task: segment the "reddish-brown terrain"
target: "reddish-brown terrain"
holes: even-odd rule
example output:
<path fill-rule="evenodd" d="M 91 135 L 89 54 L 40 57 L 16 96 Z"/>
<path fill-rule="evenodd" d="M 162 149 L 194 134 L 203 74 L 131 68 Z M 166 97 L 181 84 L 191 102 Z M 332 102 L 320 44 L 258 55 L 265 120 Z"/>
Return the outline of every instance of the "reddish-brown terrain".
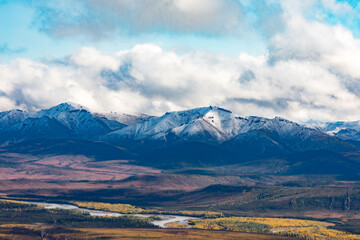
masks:
<path fill-rule="evenodd" d="M 128 161 L 119 160 L 95 162 L 93 159 L 80 155 L 41 156 L 37 156 L 9 153 L 3 153 L 0 157 L 1 165 L 0 180 L 23 179 L 53 180 L 74 181 L 86 180 L 90 181 L 109 180 L 120 180 L 138 174 L 154 174 L 162 172 L 156 169 L 129 164 Z"/>

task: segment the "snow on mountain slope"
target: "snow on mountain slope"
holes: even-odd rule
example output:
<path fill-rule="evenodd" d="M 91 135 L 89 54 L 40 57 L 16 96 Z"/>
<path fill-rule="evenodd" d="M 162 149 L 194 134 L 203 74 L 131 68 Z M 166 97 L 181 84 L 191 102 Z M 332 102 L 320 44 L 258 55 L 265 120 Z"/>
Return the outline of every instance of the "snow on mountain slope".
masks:
<path fill-rule="evenodd" d="M 230 141 L 231 148 L 247 150 L 246 148 L 251 149 L 252 147 L 254 153 L 261 152 L 266 153 L 270 155 L 277 152 L 280 153 L 290 153 L 290 152 L 326 150 L 338 152 L 354 151 L 355 147 L 337 138 L 328 135 L 317 130 L 301 126 L 298 124 L 282 118 L 277 117 L 273 119 L 260 118 L 256 117 L 250 117 L 248 125 L 246 128 L 248 131 L 243 132 Z"/>
<path fill-rule="evenodd" d="M 45 109 L 38 112 L 33 113 L 32 116 L 34 118 L 38 118 L 43 116 L 47 116 L 50 118 L 58 118 L 56 119 L 66 118 L 66 114 L 69 112 L 75 111 L 79 111 L 83 110 L 85 112 L 89 112 L 88 109 L 78 104 L 67 102 L 66 102 L 55 106 L 48 109 Z"/>
<path fill-rule="evenodd" d="M 346 122 L 342 121 L 334 122 L 317 122 L 311 121 L 304 124 L 307 126 L 318 130 L 330 135 L 335 136 L 341 139 L 346 140 L 351 140 L 360 141 L 360 121 L 352 121 Z"/>
<path fill-rule="evenodd" d="M 324 132 L 322 131 L 326 128 L 326 124 L 325 122 L 317 121 L 312 119 L 302 124 L 302 126 L 303 126 L 321 131 Z"/>
<path fill-rule="evenodd" d="M 38 111 L 40 112 L 27 113 L 17 110 L 10 111 L 6 113 L 1 113 L 0 125 L 2 124 L 0 130 L 1 135 L 0 140 L 3 143 L 23 141 L 33 139 L 46 139 L 69 138 L 90 140 L 94 138 L 108 133 L 114 130 L 117 130 L 126 126 L 122 123 L 104 118 L 101 118 L 91 113 L 85 108 L 79 105 L 67 103 L 63 103 L 49 109 Z"/>
<path fill-rule="evenodd" d="M 28 113 L 21 110 L 15 109 L 16 110 L 12 110 L 0 113 L 0 128 L 3 128 L 8 127 L 21 122 L 25 120 L 28 116 Z"/>
<path fill-rule="evenodd" d="M 100 117 L 96 114 L 93 114 L 88 110 L 84 107 L 76 104 L 70 103 L 62 103 L 52 108 L 40 111 L 32 115 L 34 118 L 38 118 L 46 116 L 52 119 L 55 119 L 65 126 L 71 130 L 74 135 L 85 138 L 90 138 L 96 136 L 102 135 L 115 130 L 125 127 L 125 124 L 122 124 L 116 121 L 110 120 L 104 117 Z"/>
<path fill-rule="evenodd" d="M 92 121 L 93 117 L 91 113 L 83 107 L 79 105 L 75 105 L 68 103 L 62 103 L 49 109 L 42 110 L 31 115 L 32 118 L 40 118 L 46 116 L 52 119 L 55 119 L 70 129 L 74 128 L 78 126 L 86 121 Z"/>
<path fill-rule="evenodd" d="M 215 107 L 206 107 L 202 108 L 198 108 L 185 111 L 173 112 L 169 112 L 159 118 L 153 119 L 124 128 L 106 135 L 104 139 L 110 140 L 123 139 L 142 140 L 147 139 L 152 140 L 167 141 L 172 136 L 176 137 L 177 140 L 190 140 L 196 138 L 200 141 L 207 142 L 222 142 L 227 140 L 234 136 L 238 131 L 240 127 L 244 124 L 244 120 L 227 110 Z M 203 135 L 203 139 L 199 137 Z"/>
<path fill-rule="evenodd" d="M 131 125 L 143 122 L 148 120 L 152 118 L 157 118 L 154 116 L 150 116 L 145 114 L 139 113 L 129 114 L 125 113 L 109 112 L 111 113 L 101 114 L 94 114 L 98 117 L 101 118 L 105 118 L 109 120 L 114 121 L 127 125 Z"/>

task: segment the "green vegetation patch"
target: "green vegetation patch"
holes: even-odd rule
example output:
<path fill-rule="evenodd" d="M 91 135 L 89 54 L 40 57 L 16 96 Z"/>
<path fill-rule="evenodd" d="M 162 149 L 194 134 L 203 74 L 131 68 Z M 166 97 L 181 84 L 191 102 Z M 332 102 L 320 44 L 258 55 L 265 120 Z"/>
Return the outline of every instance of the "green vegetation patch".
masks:
<path fill-rule="evenodd" d="M 79 207 L 81 207 L 91 209 L 107 211 L 116 212 L 126 214 L 135 214 L 133 213 L 142 214 L 171 214 L 188 216 L 201 217 L 210 218 L 223 217 L 223 214 L 221 212 L 201 211 L 163 211 L 156 209 L 145 209 L 137 207 L 127 204 L 116 204 L 96 202 L 72 201 L 74 202 L 69 202 Z"/>

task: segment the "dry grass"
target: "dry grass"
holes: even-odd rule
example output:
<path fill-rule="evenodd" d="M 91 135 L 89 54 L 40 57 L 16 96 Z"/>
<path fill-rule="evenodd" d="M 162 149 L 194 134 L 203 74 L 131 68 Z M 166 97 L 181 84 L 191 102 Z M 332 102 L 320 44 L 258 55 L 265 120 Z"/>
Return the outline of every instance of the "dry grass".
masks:
<path fill-rule="evenodd" d="M 167 240 L 171 239 L 178 240 L 188 239 L 197 240 L 208 239 L 227 240 L 243 239 L 254 240 L 266 240 L 287 239 L 291 238 L 276 236 L 266 235 L 246 233 L 233 232 L 215 231 L 201 230 L 189 229 L 85 229 L 75 229 L 81 232 L 72 236 L 78 239 L 97 239 L 101 238 L 116 239 L 146 239 Z"/>
<path fill-rule="evenodd" d="M 8 224 L 4 225 L 0 225 L 0 239 L 9 240 L 36 240 L 41 239 L 40 229 L 46 230 L 44 239 L 57 239 L 61 240 L 66 239 L 86 240 L 105 239 L 109 240 L 114 239 L 128 239 L 135 240 L 133 239 L 150 240 L 185 240 L 189 239 L 196 240 L 208 240 L 212 239 L 221 240 L 233 240 L 237 239 L 256 240 L 268 240 L 295 239 L 287 237 L 268 235 L 246 233 L 234 232 L 216 231 L 192 229 L 112 229 L 98 228 L 94 229 L 92 228 L 62 229 L 58 232 L 51 227 L 47 226 L 24 224 Z M 18 229 L 24 229 L 20 232 L 17 232 Z"/>

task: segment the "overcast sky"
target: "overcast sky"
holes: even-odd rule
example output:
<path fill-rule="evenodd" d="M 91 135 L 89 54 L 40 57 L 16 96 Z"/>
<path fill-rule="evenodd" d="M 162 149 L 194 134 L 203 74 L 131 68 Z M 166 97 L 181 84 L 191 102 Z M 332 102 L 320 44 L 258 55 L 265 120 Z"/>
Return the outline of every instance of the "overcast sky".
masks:
<path fill-rule="evenodd" d="M 45 108 L 67 101 L 78 103 L 98 112 L 140 112 L 159 115 L 165 112 L 212 105 L 220 106 L 244 116 L 254 115 L 268 117 L 279 116 L 297 121 L 318 120 L 324 121 L 347 120 L 360 120 L 360 4 L 355 0 L 167 0 L 0 0 L 0 111 L 16 108 L 31 110 Z"/>

